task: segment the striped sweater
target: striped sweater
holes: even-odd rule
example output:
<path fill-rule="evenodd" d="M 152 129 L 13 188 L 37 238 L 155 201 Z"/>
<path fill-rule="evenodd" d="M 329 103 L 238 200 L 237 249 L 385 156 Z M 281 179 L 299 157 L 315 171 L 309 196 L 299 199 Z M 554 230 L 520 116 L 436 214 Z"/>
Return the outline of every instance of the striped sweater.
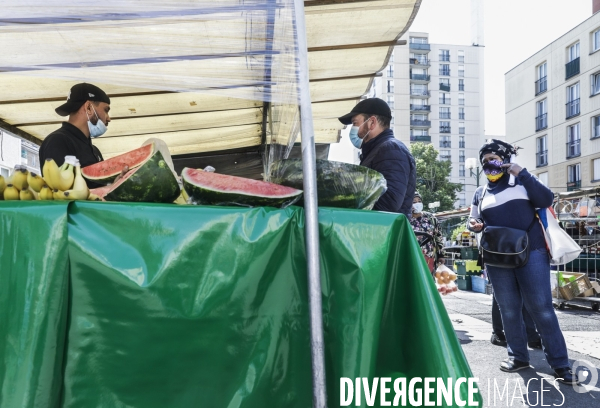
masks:
<path fill-rule="evenodd" d="M 518 175 L 514 186 L 509 185 L 509 174 L 505 175 L 495 182 L 490 182 L 486 185 L 479 187 L 474 194 L 471 209 L 470 217 L 483 220 L 484 226 L 500 226 L 518 229 L 527 230 L 535 215 L 535 208 L 546 208 L 552 205 L 553 199 L 553 192 L 524 168 Z M 535 222 L 529 233 L 529 243 L 531 249 L 546 248 L 546 243 L 539 222 Z M 484 188 L 487 189 L 484 196 Z M 483 199 L 480 205 L 482 195 Z"/>

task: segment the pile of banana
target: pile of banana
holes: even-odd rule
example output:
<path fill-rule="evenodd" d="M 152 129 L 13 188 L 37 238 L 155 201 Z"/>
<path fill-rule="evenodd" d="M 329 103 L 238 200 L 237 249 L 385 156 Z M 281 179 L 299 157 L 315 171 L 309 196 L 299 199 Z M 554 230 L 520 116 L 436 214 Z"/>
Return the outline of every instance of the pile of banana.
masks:
<path fill-rule="evenodd" d="M 6 180 L 0 175 L 0 199 L 9 200 L 84 200 L 101 201 L 100 197 L 91 194 L 81 173 L 81 168 L 79 162 L 75 156 L 66 156 L 64 164 L 59 168 L 53 159 L 47 159 L 43 166 L 43 178 L 33 172 L 29 172 L 25 166 L 16 166 L 10 177 Z"/>

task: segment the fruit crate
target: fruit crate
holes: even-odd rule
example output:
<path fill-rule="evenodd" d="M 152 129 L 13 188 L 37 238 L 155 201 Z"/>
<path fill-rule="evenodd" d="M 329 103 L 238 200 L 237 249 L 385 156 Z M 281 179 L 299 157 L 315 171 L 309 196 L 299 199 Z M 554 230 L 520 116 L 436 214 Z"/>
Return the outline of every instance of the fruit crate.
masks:
<path fill-rule="evenodd" d="M 479 252 L 477 247 L 465 247 L 461 248 L 461 258 L 464 260 L 477 260 L 479 255 Z"/>
<path fill-rule="evenodd" d="M 486 285 L 489 283 L 487 279 L 477 276 L 471 276 L 472 288 L 473 291 L 479 293 L 486 293 Z"/>
<path fill-rule="evenodd" d="M 463 276 L 467 275 L 466 264 L 466 262 L 457 260 L 454 264 L 454 270 L 456 271 L 457 275 L 461 275 Z"/>
<path fill-rule="evenodd" d="M 467 291 L 471 291 L 472 289 L 472 285 L 471 276 L 467 276 L 459 275 L 456 280 L 455 282 L 458 287 L 459 290 Z"/>
<path fill-rule="evenodd" d="M 576 277 L 575 281 L 567 283 L 566 285 L 558 287 L 561 297 L 567 300 L 571 300 L 590 289 L 593 289 L 590 281 L 586 274 L 580 273 L 563 273 L 564 278 L 567 279 L 572 276 Z"/>

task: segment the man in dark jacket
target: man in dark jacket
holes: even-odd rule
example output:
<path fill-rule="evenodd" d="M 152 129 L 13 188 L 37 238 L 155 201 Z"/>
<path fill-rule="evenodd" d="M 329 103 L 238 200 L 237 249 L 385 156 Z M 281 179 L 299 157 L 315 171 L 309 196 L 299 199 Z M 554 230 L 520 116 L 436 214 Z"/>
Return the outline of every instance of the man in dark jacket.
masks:
<path fill-rule="evenodd" d="M 393 132 L 390 128 L 391 111 L 386 102 L 378 98 L 370 98 L 360 102 L 353 108 L 351 112 L 339 118 L 340 122 L 346 125 L 352 125 L 350 136 L 352 142 L 358 148 L 362 148 L 361 165 L 377 171 L 383 175 L 387 183 L 387 192 L 376 202 L 374 210 L 402 213 L 410 217 L 416 184 L 416 167 L 414 159 L 410 152 L 402 142 L 395 138 Z"/>

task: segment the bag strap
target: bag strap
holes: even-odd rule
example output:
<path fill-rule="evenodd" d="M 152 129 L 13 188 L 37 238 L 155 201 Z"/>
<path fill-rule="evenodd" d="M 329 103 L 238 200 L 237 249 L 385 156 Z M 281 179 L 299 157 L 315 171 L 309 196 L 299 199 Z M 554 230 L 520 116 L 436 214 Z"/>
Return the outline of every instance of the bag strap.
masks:
<path fill-rule="evenodd" d="M 361 166 L 368 167 L 370 166 L 376 157 L 378 152 L 382 149 L 384 142 L 382 142 L 371 151 L 368 156 L 364 161 L 360 163 Z"/>
<path fill-rule="evenodd" d="M 484 186 L 483 189 L 483 193 L 478 205 L 479 211 L 479 213 L 483 220 L 482 205 L 483 199 L 487 190 L 487 186 Z M 533 227 L 537 217 L 537 214 L 534 208 L 534 214 L 533 219 L 528 228 L 526 231 L 528 233 Z"/>

